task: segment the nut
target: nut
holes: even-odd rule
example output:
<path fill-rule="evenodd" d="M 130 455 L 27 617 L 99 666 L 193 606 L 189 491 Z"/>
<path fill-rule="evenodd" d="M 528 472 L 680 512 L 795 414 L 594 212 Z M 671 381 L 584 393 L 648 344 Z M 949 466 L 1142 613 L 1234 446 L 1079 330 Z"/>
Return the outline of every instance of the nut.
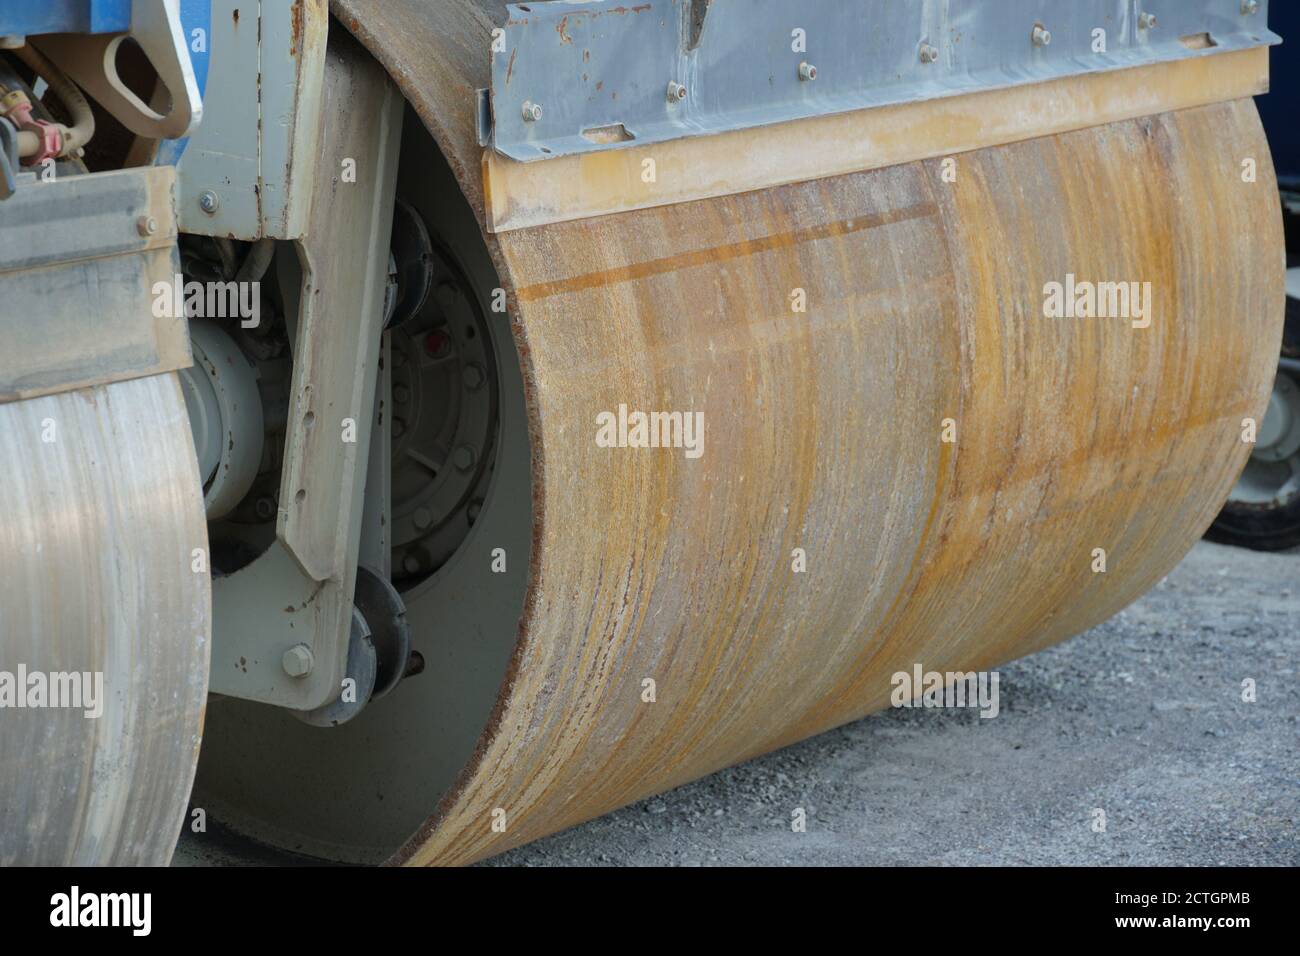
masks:
<path fill-rule="evenodd" d="M 215 215 L 220 205 L 220 200 L 216 193 L 211 190 L 205 190 L 198 198 L 198 205 L 203 212 L 209 215 Z"/>
<path fill-rule="evenodd" d="M 1050 45 L 1052 37 L 1050 31 L 1045 28 L 1042 24 L 1035 24 L 1031 36 L 1032 41 L 1036 46 L 1045 47 Z"/>
<path fill-rule="evenodd" d="M 294 678 L 303 678 L 311 672 L 314 666 L 314 655 L 311 649 L 306 644 L 300 643 L 286 650 L 282 658 L 282 667 L 286 674 Z"/>
<path fill-rule="evenodd" d="M 522 108 L 522 117 L 525 122 L 535 122 L 541 119 L 542 115 L 542 110 L 541 106 L 530 101 L 525 101 Z"/>
<path fill-rule="evenodd" d="M 928 64 L 936 62 L 939 56 L 939 51 L 934 47 L 927 43 L 923 43 L 920 48 L 919 54 L 921 63 Z"/>
<path fill-rule="evenodd" d="M 817 68 L 813 65 L 807 62 L 801 62 L 798 69 L 798 76 L 801 81 L 814 81 L 817 77 Z"/>
<path fill-rule="evenodd" d="M 1157 24 L 1157 19 L 1156 15 L 1146 12 L 1142 12 L 1139 17 L 1139 27 L 1144 30 L 1156 29 Z"/>
<path fill-rule="evenodd" d="M 667 98 L 669 103 L 675 104 L 684 101 L 687 97 L 687 87 L 676 81 L 672 81 L 668 84 L 667 93 Z"/>
<path fill-rule="evenodd" d="M 156 234 L 158 230 L 158 222 L 154 217 L 148 216 L 141 216 L 136 221 L 137 230 L 141 236 L 150 236 Z"/>

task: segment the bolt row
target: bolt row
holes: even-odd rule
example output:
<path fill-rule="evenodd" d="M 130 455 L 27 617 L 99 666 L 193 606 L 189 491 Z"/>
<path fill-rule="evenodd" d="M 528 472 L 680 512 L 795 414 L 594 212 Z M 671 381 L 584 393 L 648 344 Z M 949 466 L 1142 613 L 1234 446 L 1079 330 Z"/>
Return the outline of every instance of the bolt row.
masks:
<path fill-rule="evenodd" d="M 686 86 L 675 80 L 668 84 L 666 97 L 669 104 L 676 105 L 686 100 L 688 93 Z M 1047 47 L 1052 43 L 1052 33 L 1042 23 L 1036 23 L 1031 32 L 1031 40 L 1034 46 Z M 919 49 L 920 62 L 929 65 L 939 60 L 939 50 L 928 42 L 923 42 Z M 523 118 L 525 122 L 537 122 L 542 116 L 542 106 L 526 100 L 523 106 Z M 797 74 L 800 81 L 814 81 L 817 77 L 817 66 L 803 60 L 798 66 Z M 1156 29 L 1158 21 L 1156 15 L 1145 11 L 1140 13 L 1138 23 L 1140 29 L 1146 31 Z M 1257 13 L 1260 7 L 1258 0 L 1241 0 L 1241 11 L 1243 15 L 1252 15 Z"/>

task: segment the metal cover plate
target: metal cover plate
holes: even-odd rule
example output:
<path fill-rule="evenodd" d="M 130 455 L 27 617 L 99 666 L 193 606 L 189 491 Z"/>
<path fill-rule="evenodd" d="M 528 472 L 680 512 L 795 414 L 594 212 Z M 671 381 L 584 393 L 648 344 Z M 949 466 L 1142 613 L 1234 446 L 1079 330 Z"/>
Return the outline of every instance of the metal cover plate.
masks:
<path fill-rule="evenodd" d="M 1249 15 L 1239 0 L 952 0 L 942 3 L 899 3 L 894 0 L 840 0 L 810 4 L 804 0 L 564 0 L 508 4 L 508 21 L 494 37 L 491 64 L 490 116 L 481 118 L 480 140 L 508 157 L 525 162 L 760 126 L 807 117 L 937 98 L 1270 45 L 1281 41 L 1267 29 L 1267 0 Z M 1051 32 L 1050 44 L 1039 45 L 1031 38 L 1036 24 Z M 669 102 L 669 83 L 686 86 L 684 101 Z M 817 68 L 813 81 L 799 77 L 803 62 Z M 542 108 L 538 119 L 525 120 L 525 103 Z M 922 45 L 933 47 L 935 60 L 923 63 Z M 1143 13 L 1155 15 L 1153 28 L 1141 27 Z"/>

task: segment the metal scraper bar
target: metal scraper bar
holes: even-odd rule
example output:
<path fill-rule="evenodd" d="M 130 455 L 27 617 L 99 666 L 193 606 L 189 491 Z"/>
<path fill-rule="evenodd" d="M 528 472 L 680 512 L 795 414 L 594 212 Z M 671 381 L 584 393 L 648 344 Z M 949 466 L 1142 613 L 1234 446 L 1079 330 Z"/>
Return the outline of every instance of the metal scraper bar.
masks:
<path fill-rule="evenodd" d="M 636 146 L 870 108 L 935 99 L 1238 51 L 1281 42 L 1267 27 L 1268 0 L 956 0 L 904 3 L 893 0 L 595 0 L 509 4 L 507 22 L 493 34 L 490 91 L 481 91 L 480 143 L 522 162 Z"/>

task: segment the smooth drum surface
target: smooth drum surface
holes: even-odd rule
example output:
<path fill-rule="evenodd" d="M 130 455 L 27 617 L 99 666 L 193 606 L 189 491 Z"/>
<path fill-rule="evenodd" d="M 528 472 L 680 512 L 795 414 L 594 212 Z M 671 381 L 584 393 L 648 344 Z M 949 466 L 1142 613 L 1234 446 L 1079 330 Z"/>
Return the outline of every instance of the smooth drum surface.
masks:
<path fill-rule="evenodd" d="M 211 605 L 208 574 L 194 567 L 194 552 L 208 549 L 202 497 L 188 419 L 176 375 L 168 374 L 0 405 L 0 673 L 0 682 L 26 674 L 25 703 L 39 702 L 36 687 L 46 684 L 45 706 L 17 708 L 9 698 L 0 717 L 0 821 L 0 865 L 163 865 L 170 859 L 182 821 L 197 760 L 207 689 Z M 60 674 L 57 702 L 51 689 Z"/>
<path fill-rule="evenodd" d="M 437 814 L 397 855 L 410 863 L 467 863 L 887 706 L 894 671 L 985 669 L 1074 635 L 1118 611 L 1167 573 L 1207 527 L 1247 458 L 1241 419 L 1262 414 L 1275 364 L 1283 306 L 1280 222 L 1268 149 L 1252 102 L 1236 101 L 961 155 L 948 183 L 940 159 L 729 197 L 503 234 L 488 240 L 510 296 L 529 407 L 534 463 L 534 545 L 529 589 L 514 660 L 480 748 Z M 345 22 L 387 65 L 441 144 L 476 210 L 483 210 L 477 150 L 461 96 L 478 78 L 455 82 L 456 64 L 484 60 L 487 19 L 409 3 L 338 3 Z M 704 412 L 704 452 L 596 447 L 597 414 L 629 410 Z M 1120 318 L 1044 318 L 1044 285 L 1077 281 L 1150 283 L 1150 326 Z M 792 573 L 793 549 L 807 553 L 807 573 Z M 1243 182 L 1241 161 L 1257 160 L 1257 181 Z M 1095 548 L 1106 549 L 1107 572 L 1093 573 Z M 793 290 L 807 294 L 807 313 L 792 312 Z M 955 422 L 956 443 L 940 441 L 945 418 Z M 440 48 L 421 56 L 446 15 Z M 643 701 L 644 680 L 655 680 L 656 702 Z"/>

